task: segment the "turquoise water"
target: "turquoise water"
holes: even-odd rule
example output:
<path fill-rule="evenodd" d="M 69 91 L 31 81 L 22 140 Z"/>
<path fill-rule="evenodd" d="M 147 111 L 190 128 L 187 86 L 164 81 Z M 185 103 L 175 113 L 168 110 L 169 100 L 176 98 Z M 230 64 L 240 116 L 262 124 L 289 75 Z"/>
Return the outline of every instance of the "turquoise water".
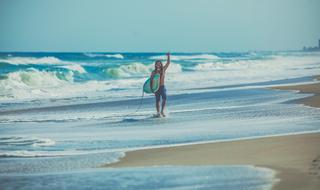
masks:
<path fill-rule="evenodd" d="M 83 178 L 88 179 L 91 188 L 101 188 L 100 184 L 110 189 L 125 189 L 115 184 L 128 183 L 132 189 L 146 189 L 150 187 L 167 188 L 169 183 L 178 189 L 186 189 L 184 178 L 191 179 L 187 186 L 191 189 L 210 189 L 218 188 L 212 184 L 219 184 L 226 188 L 234 189 L 240 183 L 239 188 L 248 189 L 263 189 L 265 185 L 252 185 L 251 180 L 256 184 L 270 184 L 273 179 L 269 174 L 256 178 L 261 170 L 250 167 L 215 167 L 211 166 L 201 167 L 155 167 L 96 170 L 92 169 L 107 163 L 115 162 L 125 156 L 125 151 L 156 147 L 166 147 L 190 144 L 289 134 L 315 132 L 320 130 L 320 109 L 289 103 L 301 98 L 311 96 L 291 91 L 266 90 L 266 86 L 287 85 L 314 82 L 312 77 L 320 72 L 320 54 L 299 52 L 246 52 L 244 53 L 173 53 L 172 64 L 169 68 L 166 78 L 168 97 L 167 118 L 156 119 L 152 117 L 155 111 L 153 95 L 144 95 L 141 108 L 137 110 L 141 101 L 142 85 L 152 70 L 154 61 L 161 58 L 165 63 L 164 54 L 154 53 L 0 53 L 0 181 L 6 188 L 27 187 L 40 189 L 39 180 L 50 182 L 46 188 L 55 189 L 57 184 L 64 184 L 68 187 L 79 187 Z M 145 181 L 145 173 L 153 173 L 155 180 Z M 212 179 L 203 186 L 198 186 L 207 178 Z M 248 178 L 239 174 L 247 172 L 252 177 Z M 172 181 L 171 174 L 182 180 Z M 240 179 L 232 184 L 232 178 Z M 188 174 L 185 170 L 193 170 Z M 103 179 L 111 179 L 104 183 Z"/>
<path fill-rule="evenodd" d="M 44 101 L 53 98 L 56 104 L 63 100 L 68 99 L 76 100 L 80 102 L 84 99 L 104 100 L 125 99 L 129 97 L 137 97 L 141 88 L 141 84 L 154 68 L 154 61 L 160 59 L 165 63 L 165 54 L 153 53 L 0 53 L 0 102 L 23 102 L 27 100 Z M 229 53 L 172 53 L 172 63 L 168 70 L 166 84 L 171 93 L 177 94 L 189 92 L 187 89 L 217 87 L 229 85 L 242 85 L 250 83 L 262 82 L 305 77 L 318 74 L 320 57 L 319 53 L 292 52 L 246 52 L 240 53 L 233 52 Z"/>

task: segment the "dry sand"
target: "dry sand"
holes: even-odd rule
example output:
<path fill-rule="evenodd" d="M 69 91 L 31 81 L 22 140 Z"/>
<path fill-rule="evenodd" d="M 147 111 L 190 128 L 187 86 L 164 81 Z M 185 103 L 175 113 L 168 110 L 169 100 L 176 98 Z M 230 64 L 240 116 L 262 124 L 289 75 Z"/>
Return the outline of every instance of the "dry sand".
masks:
<path fill-rule="evenodd" d="M 127 152 L 125 157 L 117 163 L 104 166 L 107 167 L 125 167 L 171 165 L 239 165 L 243 164 L 248 165 L 253 165 L 275 169 L 278 173 L 276 177 L 281 180 L 274 185 L 273 189 L 280 190 L 316 190 L 320 189 L 320 133 L 309 134 L 291 135 L 275 137 L 269 137 L 247 140 L 242 140 L 227 142 L 222 142 L 182 146 L 166 148 L 159 148 Z M 283 87 L 277 87 L 277 89 L 286 90 L 298 90 L 304 93 L 312 93 L 316 95 L 303 99 L 303 103 L 310 106 L 319 107 L 319 101 L 320 83 L 315 84 Z"/>

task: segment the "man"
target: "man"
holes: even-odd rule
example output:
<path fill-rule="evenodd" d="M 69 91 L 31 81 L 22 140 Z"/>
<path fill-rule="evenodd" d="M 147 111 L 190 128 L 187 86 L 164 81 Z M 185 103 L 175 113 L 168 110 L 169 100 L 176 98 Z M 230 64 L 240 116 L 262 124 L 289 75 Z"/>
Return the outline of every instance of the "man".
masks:
<path fill-rule="evenodd" d="M 170 53 L 167 53 L 167 62 L 163 67 L 161 60 L 159 60 L 155 61 L 155 69 L 152 71 L 151 76 L 151 81 L 150 86 L 153 86 L 153 78 L 155 74 L 160 74 L 160 85 L 159 89 L 155 92 L 156 102 L 157 117 L 165 117 L 164 111 L 166 103 L 166 100 L 167 98 L 165 84 L 164 85 L 165 77 L 165 73 L 170 64 Z M 160 96 L 162 100 L 162 102 L 161 113 L 160 111 Z"/>

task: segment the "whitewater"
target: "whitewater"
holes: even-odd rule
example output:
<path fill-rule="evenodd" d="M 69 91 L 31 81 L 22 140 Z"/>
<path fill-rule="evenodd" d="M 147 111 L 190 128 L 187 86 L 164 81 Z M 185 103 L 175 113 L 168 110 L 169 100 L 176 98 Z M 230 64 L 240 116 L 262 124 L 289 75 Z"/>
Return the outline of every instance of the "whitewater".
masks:
<path fill-rule="evenodd" d="M 160 188 L 176 187 L 182 189 L 187 187 L 218 189 L 228 183 L 228 189 L 269 189 L 274 179 L 274 172 L 268 169 L 251 166 L 222 166 L 194 167 L 174 166 L 114 169 L 107 170 L 97 168 L 102 165 L 119 161 L 127 151 L 150 148 L 177 146 L 210 142 L 217 142 L 291 134 L 320 132 L 320 110 L 294 103 L 298 99 L 312 95 L 289 91 L 273 90 L 267 87 L 314 83 L 314 77 L 320 73 L 320 52 L 280 51 L 277 52 L 231 52 L 209 53 L 172 53 L 172 62 L 166 75 L 166 85 L 168 96 L 167 118 L 158 119 L 151 118 L 155 111 L 153 95 L 145 95 L 140 109 L 136 111 L 141 101 L 143 83 L 149 76 L 154 67 L 154 62 L 159 59 L 166 62 L 164 53 L 127 53 L 123 52 L 109 53 L 86 52 L 80 53 L 18 53 L 14 52 L 0 53 L 0 183 L 12 188 L 16 187 L 14 181 L 18 181 L 29 189 L 42 189 L 43 185 L 38 187 L 39 181 L 45 181 L 48 185 L 47 189 L 53 189 L 66 181 L 60 179 L 67 179 L 73 183 L 64 184 L 70 188 L 82 188 L 83 179 L 88 179 L 88 183 L 120 189 L 125 189 L 124 182 L 139 189 L 149 189 L 155 185 Z M 179 181 L 172 181 L 173 177 L 183 179 Z M 242 179 L 251 179 L 250 184 Z M 127 180 L 130 172 L 132 180 Z M 161 184 L 153 179 L 161 179 Z M 148 176 L 153 180 L 145 181 Z"/>

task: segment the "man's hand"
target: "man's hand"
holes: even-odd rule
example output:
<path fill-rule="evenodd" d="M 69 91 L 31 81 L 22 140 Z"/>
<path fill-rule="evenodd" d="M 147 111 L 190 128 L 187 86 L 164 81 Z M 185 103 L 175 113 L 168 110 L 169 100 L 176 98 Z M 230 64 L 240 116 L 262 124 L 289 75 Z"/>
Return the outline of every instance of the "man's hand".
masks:
<path fill-rule="evenodd" d="M 166 54 L 168 58 L 169 56 L 170 58 L 170 52 L 169 52 Z"/>

